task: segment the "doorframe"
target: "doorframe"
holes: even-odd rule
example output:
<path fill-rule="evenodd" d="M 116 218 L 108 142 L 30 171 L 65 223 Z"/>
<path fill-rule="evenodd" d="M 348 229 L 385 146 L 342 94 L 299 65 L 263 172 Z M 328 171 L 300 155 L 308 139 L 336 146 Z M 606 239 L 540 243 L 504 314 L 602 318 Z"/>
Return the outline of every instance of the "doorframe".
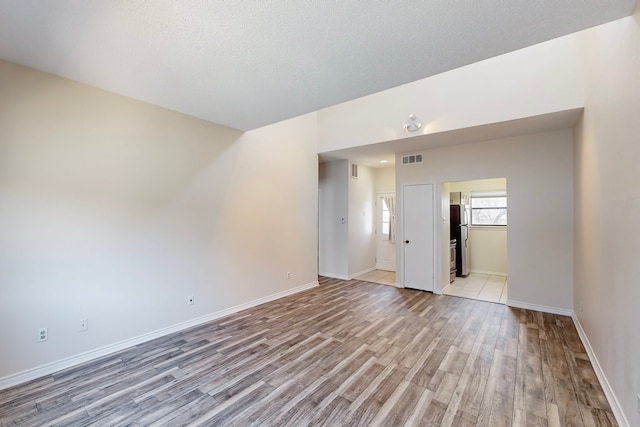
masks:
<path fill-rule="evenodd" d="M 432 231 L 434 238 L 432 243 L 433 257 L 432 264 L 434 277 L 433 294 L 442 294 L 440 280 L 440 265 L 441 255 L 439 250 L 441 238 L 440 229 L 436 226 L 442 221 L 442 216 L 439 207 L 442 204 L 436 204 L 438 197 L 441 193 L 441 189 L 436 181 L 431 180 L 429 181 L 405 182 L 396 187 L 401 191 L 396 191 L 396 216 L 402 218 L 397 224 L 397 235 L 402 236 L 401 245 L 397 245 L 396 252 L 397 260 L 396 282 L 399 287 L 405 288 L 405 281 L 404 272 L 405 268 L 404 249 L 405 234 L 404 191 L 404 187 L 408 186 L 423 185 L 429 185 L 433 186 L 432 199 L 433 218 Z M 402 268 L 397 268 L 399 264 Z"/>

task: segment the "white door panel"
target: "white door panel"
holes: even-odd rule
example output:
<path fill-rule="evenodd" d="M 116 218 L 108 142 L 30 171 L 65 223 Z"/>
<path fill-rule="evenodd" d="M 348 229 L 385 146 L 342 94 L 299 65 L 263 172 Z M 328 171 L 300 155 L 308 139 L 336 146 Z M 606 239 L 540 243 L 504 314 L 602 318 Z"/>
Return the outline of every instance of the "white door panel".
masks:
<path fill-rule="evenodd" d="M 403 247 L 403 283 L 405 287 L 434 292 L 435 278 L 435 257 L 434 196 L 434 184 L 420 184 L 418 185 L 403 185 L 403 194 L 402 210 L 403 220 L 403 237 L 401 243 Z"/>

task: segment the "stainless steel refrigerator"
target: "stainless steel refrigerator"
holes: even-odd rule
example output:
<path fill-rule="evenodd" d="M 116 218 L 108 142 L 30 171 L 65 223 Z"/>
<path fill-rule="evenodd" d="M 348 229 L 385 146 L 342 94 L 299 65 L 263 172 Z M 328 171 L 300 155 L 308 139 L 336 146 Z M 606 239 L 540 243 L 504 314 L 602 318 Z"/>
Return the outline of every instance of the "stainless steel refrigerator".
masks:
<path fill-rule="evenodd" d="M 456 276 L 466 276 L 470 273 L 469 264 L 469 226 L 470 210 L 468 205 L 460 204 L 450 205 L 450 239 L 456 239 L 457 243 L 456 254 Z"/>

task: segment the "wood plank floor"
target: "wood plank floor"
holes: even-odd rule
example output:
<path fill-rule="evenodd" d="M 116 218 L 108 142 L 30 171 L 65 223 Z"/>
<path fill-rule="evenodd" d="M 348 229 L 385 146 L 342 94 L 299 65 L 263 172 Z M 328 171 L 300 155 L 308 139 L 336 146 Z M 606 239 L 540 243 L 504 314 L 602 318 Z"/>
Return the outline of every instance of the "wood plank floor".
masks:
<path fill-rule="evenodd" d="M 322 286 L 260 306 L 178 333 L 0 392 L 0 425 L 47 426 L 176 426 L 319 425 L 342 426 L 613 426 L 617 425 L 570 317 L 516 309 L 497 304 L 361 282 L 320 278 Z"/>

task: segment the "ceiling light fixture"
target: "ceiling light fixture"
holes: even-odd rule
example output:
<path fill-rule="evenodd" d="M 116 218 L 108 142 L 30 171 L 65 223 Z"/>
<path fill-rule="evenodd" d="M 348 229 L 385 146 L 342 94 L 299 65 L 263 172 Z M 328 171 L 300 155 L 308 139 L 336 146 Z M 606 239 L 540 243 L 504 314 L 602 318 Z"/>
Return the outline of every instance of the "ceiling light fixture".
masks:
<path fill-rule="evenodd" d="M 380 163 L 388 163 L 388 160 L 380 160 Z"/>
<path fill-rule="evenodd" d="M 407 132 L 414 132 L 418 130 L 422 127 L 422 122 L 414 115 L 416 114 L 410 114 L 409 117 L 409 121 L 404 124 L 403 127 Z"/>

